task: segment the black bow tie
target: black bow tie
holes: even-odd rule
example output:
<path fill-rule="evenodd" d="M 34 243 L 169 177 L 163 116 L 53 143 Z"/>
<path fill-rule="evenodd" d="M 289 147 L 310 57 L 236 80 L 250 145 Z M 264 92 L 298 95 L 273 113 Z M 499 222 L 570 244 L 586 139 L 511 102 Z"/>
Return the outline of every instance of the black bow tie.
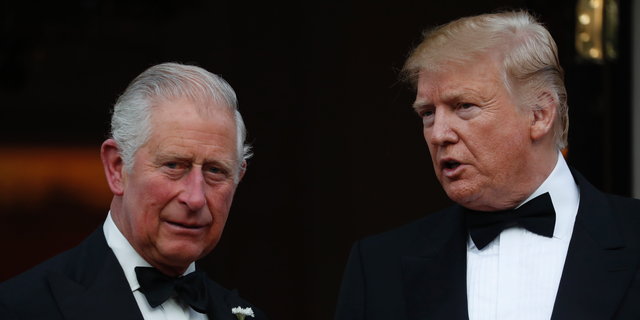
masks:
<path fill-rule="evenodd" d="M 206 283 L 207 279 L 204 272 L 198 271 L 179 277 L 171 277 L 164 274 L 155 268 L 145 267 L 134 267 L 140 287 L 151 307 L 155 308 L 163 303 L 175 292 L 196 311 L 200 313 L 206 313 L 208 297 Z"/>
<path fill-rule="evenodd" d="M 478 249 L 481 250 L 491 242 L 504 230 L 516 226 L 520 226 L 532 232 L 549 238 L 553 236 L 555 225 L 555 211 L 549 193 L 547 192 L 533 199 L 516 209 L 493 212 L 484 212 L 467 209 L 465 210 L 467 226 L 473 241 Z"/>

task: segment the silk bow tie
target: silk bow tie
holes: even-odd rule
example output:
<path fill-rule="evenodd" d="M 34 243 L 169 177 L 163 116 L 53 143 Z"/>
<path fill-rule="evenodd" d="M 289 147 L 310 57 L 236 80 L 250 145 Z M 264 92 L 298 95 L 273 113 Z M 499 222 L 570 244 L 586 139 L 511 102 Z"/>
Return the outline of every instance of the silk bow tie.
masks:
<path fill-rule="evenodd" d="M 467 209 L 465 210 L 467 226 L 473 241 L 478 249 L 481 250 L 491 242 L 504 230 L 516 226 L 520 226 L 532 232 L 549 238 L 553 236 L 556 219 L 552 201 L 548 192 L 533 199 L 516 209 L 493 212 L 484 212 Z"/>
<path fill-rule="evenodd" d="M 205 273 L 200 271 L 193 272 L 185 276 L 177 277 L 171 277 L 164 274 L 155 268 L 145 267 L 136 267 L 135 270 L 140 287 L 151 307 L 157 307 L 163 303 L 175 292 L 196 311 L 200 313 L 206 313 L 208 297 L 206 283 L 207 279 Z"/>

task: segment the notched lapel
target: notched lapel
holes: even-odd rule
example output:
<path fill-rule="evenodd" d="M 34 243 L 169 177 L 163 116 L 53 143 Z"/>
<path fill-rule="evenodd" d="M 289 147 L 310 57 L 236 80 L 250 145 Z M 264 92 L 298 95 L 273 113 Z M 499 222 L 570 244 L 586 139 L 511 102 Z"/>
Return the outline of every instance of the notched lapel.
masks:
<path fill-rule="evenodd" d="M 417 249 L 417 254 L 404 256 L 402 261 L 407 313 L 409 319 L 457 319 L 464 320 L 468 319 L 468 313 L 466 291 L 466 244 L 467 239 L 461 207 L 457 206 L 446 213 L 436 229 L 425 243 L 421 243 Z"/>
<path fill-rule="evenodd" d="M 567 256 L 553 312 L 552 320 L 579 319 L 611 319 L 627 290 L 638 266 L 638 254 L 625 253 L 624 249 L 603 249 L 594 242 L 587 231 L 576 225 Z"/>
<path fill-rule="evenodd" d="M 127 282 L 114 255 L 111 259 L 107 259 L 93 282 L 86 287 L 62 274 L 55 272 L 51 272 L 47 276 L 52 292 L 63 316 L 68 320 L 83 320 L 87 319 L 104 320 L 116 319 L 129 320 L 142 320 L 143 318 Z M 119 274 L 107 271 L 114 270 L 121 272 Z"/>
<path fill-rule="evenodd" d="M 606 197 L 592 186 L 578 173 L 573 171 L 574 176 L 580 188 L 580 202 L 579 209 L 552 315 L 552 320 L 579 319 L 589 319 L 598 320 L 611 319 L 624 296 L 638 267 L 640 261 L 638 252 L 633 252 L 626 248 L 623 238 L 614 218 Z"/>
<path fill-rule="evenodd" d="M 210 290 L 209 297 L 208 310 L 207 314 L 210 320 L 237 320 L 238 318 L 231 312 L 232 308 L 240 306 L 246 307 L 242 302 L 236 290 L 235 289 L 230 292 L 227 295 L 224 299 L 219 295 L 218 295 L 213 292 L 215 290 Z M 251 317 L 247 317 L 247 319 L 251 319 Z"/>

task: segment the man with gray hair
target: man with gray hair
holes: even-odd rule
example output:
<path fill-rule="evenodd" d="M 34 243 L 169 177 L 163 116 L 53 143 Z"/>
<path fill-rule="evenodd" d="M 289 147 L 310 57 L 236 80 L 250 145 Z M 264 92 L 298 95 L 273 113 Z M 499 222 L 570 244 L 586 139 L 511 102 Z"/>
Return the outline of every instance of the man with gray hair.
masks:
<path fill-rule="evenodd" d="M 423 123 L 423 129 L 437 177 L 449 197 L 458 204 L 401 228 L 357 242 L 353 248 L 343 280 L 336 319 L 500 319 L 564 320 L 569 319 L 636 319 L 640 313 L 640 276 L 637 271 L 640 260 L 640 203 L 636 200 L 603 194 L 590 185 L 580 174 L 568 167 L 560 151 L 567 144 L 568 116 L 567 98 L 555 43 L 546 29 L 526 12 L 506 12 L 463 18 L 426 32 L 423 41 L 410 55 L 402 71 L 403 77 L 417 89 L 417 98 L 413 106 Z"/>
<path fill-rule="evenodd" d="M 227 218 L 235 190 L 246 169 L 246 160 L 251 156 L 249 147 L 244 144 L 246 132 L 233 89 L 221 78 L 199 67 L 164 62 L 148 69 L 133 81 L 115 104 L 111 124 L 111 138 L 102 143 L 101 154 L 108 183 L 114 195 L 105 223 L 81 244 L 0 285 L 0 319 L 234 319 L 248 317 L 265 320 L 264 315 L 239 297 L 236 290 L 228 291 L 207 278 L 203 271 L 196 271 L 194 262 L 209 253 L 218 243 Z"/>

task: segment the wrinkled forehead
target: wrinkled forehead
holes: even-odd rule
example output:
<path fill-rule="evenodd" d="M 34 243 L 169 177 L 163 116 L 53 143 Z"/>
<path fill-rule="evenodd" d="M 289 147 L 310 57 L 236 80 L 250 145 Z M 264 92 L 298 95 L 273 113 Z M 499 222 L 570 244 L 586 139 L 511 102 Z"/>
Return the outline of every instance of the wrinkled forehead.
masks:
<path fill-rule="evenodd" d="M 420 72 L 417 87 L 416 99 L 413 106 L 415 108 L 420 108 L 438 103 L 453 103 L 457 101 L 483 101 L 487 102 L 497 96 L 510 97 L 509 88 L 506 86 L 501 68 L 498 62 L 490 56 L 485 56 L 472 61 L 465 62 L 451 61 L 442 65 L 438 70 L 422 69 Z"/>
<path fill-rule="evenodd" d="M 499 47 L 491 49 L 480 49 L 472 51 L 465 51 L 459 52 L 454 50 L 450 51 L 435 51 L 430 54 L 425 54 L 425 58 L 420 65 L 421 70 L 436 72 L 440 72 L 462 67 L 463 68 L 469 68 L 480 63 L 489 64 L 496 68 L 502 68 L 503 63 L 505 56 L 505 52 Z"/>
<path fill-rule="evenodd" d="M 478 52 L 463 59 L 458 59 L 442 58 L 437 61 L 426 64 L 416 72 L 416 85 L 424 84 L 428 82 L 441 81 L 455 78 L 461 81 L 474 78 L 491 76 L 500 78 L 501 81 L 504 76 L 504 70 L 502 62 L 502 56 L 498 53 L 488 52 Z"/>
<path fill-rule="evenodd" d="M 504 53 L 498 50 L 480 50 L 465 52 L 451 52 L 441 48 L 423 52 L 414 64 L 413 70 L 409 76 L 410 80 L 414 88 L 418 87 L 421 78 L 439 76 L 445 76 L 450 73 L 470 72 L 479 64 L 489 64 L 501 74 L 505 74 L 503 66 Z"/>
<path fill-rule="evenodd" d="M 155 137 L 172 134 L 176 134 L 185 136 L 199 133 L 211 134 L 214 136 L 224 136 L 235 141 L 237 137 L 236 133 L 235 114 L 227 108 L 212 106 L 202 106 L 198 108 L 197 104 L 188 101 L 182 100 L 177 102 L 168 101 L 154 106 L 151 122 L 152 126 L 151 135 Z M 202 141 L 207 140 L 204 134 Z"/>
<path fill-rule="evenodd" d="M 228 129 L 234 138 L 237 134 L 235 111 L 225 105 L 221 105 L 214 101 L 209 101 L 205 102 L 182 98 L 178 100 L 162 100 L 154 101 L 150 115 L 152 127 L 151 128 L 151 136 L 163 129 L 157 126 L 164 126 L 167 122 L 175 122 L 189 114 L 194 114 L 196 119 L 207 126 L 222 128 L 221 127 L 229 128 Z"/>
<path fill-rule="evenodd" d="M 194 108 L 198 115 L 203 117 L 208 116 L 233 115 L 235 111 L 234 107 L 230 106 L 224 99 L 203 95 L 199 96 L 193 96 L 167 97 L 157 96 L 152 99 L 153 103 L 152 102 L 153 109 L 167 105 L 176 106 L 180 106 L 183 108 Z M 152 109 L 152 114 L 155 112 Z M 178 109 L 176 112 L 180 112 Z"/>

